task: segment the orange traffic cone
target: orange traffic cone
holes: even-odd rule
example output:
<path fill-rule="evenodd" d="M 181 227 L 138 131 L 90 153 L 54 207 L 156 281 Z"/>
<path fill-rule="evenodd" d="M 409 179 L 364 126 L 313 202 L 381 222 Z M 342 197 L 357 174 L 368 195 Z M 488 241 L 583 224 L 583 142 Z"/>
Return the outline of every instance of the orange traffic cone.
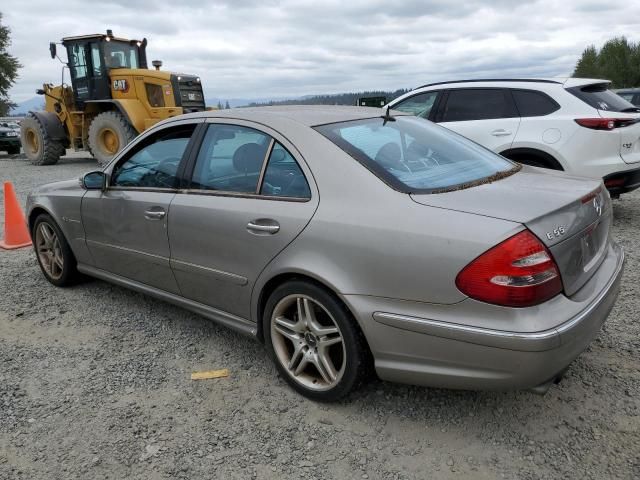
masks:
<path fill-rule="evenodd" d="M 32 244 L 26 223 L 24 214 L 21 209 L 12 184 L 9 182 L 4 182 L 4 201 L 5 211 L 4 234 L 4 239 L 0 241 L 0 248 L 7 249 L 15 249 L 28 246 Z"/>

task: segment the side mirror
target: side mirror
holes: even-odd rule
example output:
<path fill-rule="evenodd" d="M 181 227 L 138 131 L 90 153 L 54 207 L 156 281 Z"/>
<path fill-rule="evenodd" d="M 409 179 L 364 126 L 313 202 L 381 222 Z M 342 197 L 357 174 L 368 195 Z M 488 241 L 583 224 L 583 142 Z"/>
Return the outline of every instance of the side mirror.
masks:
<path fill-rule="evenodd" d="M 86 174 L 81 178 L 82 187 L 88 190 L 104 190 L 106 187 L 106 183 L 107 175 L 102 171 L 94 171 Z"/>
<path fill-rule="evenodd" d="M 56 45 L 54 42 L 50 42 L 49 47 L 51 58 L 54 59 L 56 58 Z"/>

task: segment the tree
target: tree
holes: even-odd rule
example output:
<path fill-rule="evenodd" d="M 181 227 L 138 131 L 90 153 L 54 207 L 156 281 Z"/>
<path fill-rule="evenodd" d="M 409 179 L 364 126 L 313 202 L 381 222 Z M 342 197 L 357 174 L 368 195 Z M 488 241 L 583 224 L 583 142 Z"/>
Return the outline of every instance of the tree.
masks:
<path fill-rule="evenodd" d="M 581 57 L 577 63 L 572 77 L 587 78 L 594 78 L 599 76 L 598 53 L 595 46 L 591 45 L 585 49 Z"/>
<path fill-rule="evenodd" d="M 225 109 L 230 109 L 230 106 L 228 100 L 225 102 Z"/>
<path fill-rule="evenodd" d="M 607 41 L 599 51 L 594 46 L 590 46 L 585 49 L 576 65 L 573 76 L 580 77 L 601 78 L 611 80 L 614 87 L 620 88 L 640 86 L 640 43 L 629 42 L 625 37 L 616 37 Z"/>
<path fill-rule="evenodd" d="M 16 58 L 10 55 L 6 50 L 10 43 L 10 31 L 9 27 L 2 25 L 2 15 L 0 12 L 0 116 L 5 116 L 9 114 L 10 109 L 15 107 L 15 104 L 10 101 L 8 94 L 10 87 L 14 84 L 17 77 L 17 71 L 21 66 Z"/>
<path fill-rule="evenodd" d="M 224 109 L 223 108 L 223 107 L 220 101 L 218 101 L 217 105 L 217 109 L 220 110 Z"/>

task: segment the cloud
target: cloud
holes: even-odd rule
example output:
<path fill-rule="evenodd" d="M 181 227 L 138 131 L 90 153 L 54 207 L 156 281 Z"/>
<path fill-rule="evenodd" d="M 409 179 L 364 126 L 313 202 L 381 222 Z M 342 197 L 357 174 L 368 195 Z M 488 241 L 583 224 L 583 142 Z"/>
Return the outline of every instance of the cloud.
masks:
<path fill-rule="evenodd" d="M 18 82 L 11 91 L 14 101 L 31 98 L 35 89 L 45 82 L 60 83 L 61 65 L 48 57 L 48 41 L 57 41 L 64 36 L 101 32 L 111 27 L 116 35 L 132 38 L 149 38 L 148 59 L 163 59 L 165 69 L 200 75 L 208 96 L 226 98 L 276 97 L 373 89 L 393 89 L 449 79 L 514 76 L 553 76 L 570 74 L 582 50 L 590 44 L 600 45 L 612 36 L 625 35 L 636 42 L 640 28 L 640 2 L 626 2 L 613 6 L 605 2 L 571 0 L 491 1 L 409 0 L 394 2 L 386 0 L 284 0 L 220 0 L 216 1 L 120 0 L 101 2 L 66 0 L 62 9 L 59 3 L 41 0 L 5 0 L 1 8 L 4 23 L 11 27 L 13 43 L 10 50 L 23 64 Z"/>

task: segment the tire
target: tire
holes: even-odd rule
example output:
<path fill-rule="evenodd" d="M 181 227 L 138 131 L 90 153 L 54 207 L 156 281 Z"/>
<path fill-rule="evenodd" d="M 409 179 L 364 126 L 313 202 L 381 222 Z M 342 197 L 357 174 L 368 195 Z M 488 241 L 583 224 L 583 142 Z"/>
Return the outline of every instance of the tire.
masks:
<path fill-rule="evenodd" d="M 16 147 L 8 147 L 7 150 L 6 150 L 9 155 L 14 155 L 19 154 L 21 149 L 20 148 L 19 146 L 14 146 Z"/>
<path fill-rule="evenodd" d="M 51 139 L 47 132 L 45 127 L 33 113 L 29 113 L 21 122 L 21 130 L 20 134 L 22 147 L 26 156 L 33 165 L 52 165 L 57 163 L 60 157 L 65 154 L 66 150 L 64 146 L 61 142 Z"/>
<path fill-rule="evenodd" d="M 370 370 L 371 356 L 364 336 L 347 308 L 331 293 L 313 283 L 301 280 L 293 280 L 278 286 L 267 299 L 263 314 L 263 329 L 266 347 L 279 372 L 289 385 L 305 397 L 318 401 L 331 402 L 340 399 L 359 386 L 367 377 Z"/>
<path fill-rule="evenodd" d="M 88 138 L 89 148 L 94 157 L 100 165 L 108 164 L 116 154 L 136 137 L 137 133 L 121 113 L 114 111 L 108 111 L 98 114 L 92 121 L 89 128 Z"/>
<path fill-rule="evenodd" d="M 46 279 L 55 286 L 62 287 L 70 286 L 76 283 L 82 278 L 81 274 L 77 271 L 77 261 L 63 233 L 51 216 L 43 213 L 36 218 L 31 234 L 38 263 Z M 62 266 L 51 258 L 55 256 L 61 259 Z M 43 230 L 48 232 L 50 236 L 50 240 L 43 234 Z M 47 251 L 52 253 L 45 253 Z"/>

